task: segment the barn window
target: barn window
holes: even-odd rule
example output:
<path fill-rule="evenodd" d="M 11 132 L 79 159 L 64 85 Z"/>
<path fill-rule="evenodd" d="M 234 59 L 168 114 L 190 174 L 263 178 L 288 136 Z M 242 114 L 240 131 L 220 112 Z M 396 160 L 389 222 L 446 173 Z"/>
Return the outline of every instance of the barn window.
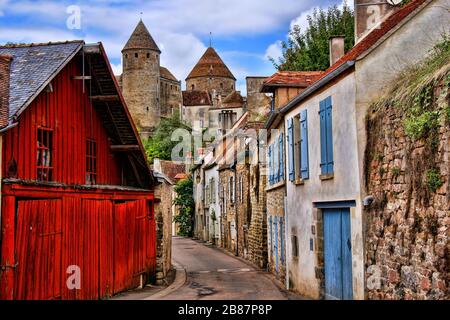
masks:
<path fill-rule="evenodd" d="M 53 168 L 52 165 L 53 138 L 53 130 L 46 128 L 38 128 L 37 137 L 37 177 L 38 181 L 52 181 Z"/>
<path fill-rule="evenodd" d="M 87 139 L 86 142 L 86 184 L 90 185 L 94 185 L 96 184 L 97 172 L 97 148 L 96 143 L 95 141 L 91 139 Z"/>

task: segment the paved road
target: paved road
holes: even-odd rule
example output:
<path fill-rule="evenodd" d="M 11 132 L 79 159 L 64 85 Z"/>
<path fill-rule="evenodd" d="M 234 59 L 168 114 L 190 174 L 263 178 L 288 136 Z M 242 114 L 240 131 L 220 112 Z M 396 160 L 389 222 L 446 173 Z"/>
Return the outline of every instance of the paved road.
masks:
<path fill-rule="evenodd" d="M 187 273 L 187 279 L 185 284 L 179 289 L 163 298 L 163 300 L 201 300 L 205 299 L 238 300 L 242 299 L 255 300 L 266 300 L 270 299 L 279 300 L 283 300 L 288 299 L 288 295 L 280 290 L 270 279 L 265 272 L 256 270 L 247 264 L 227 254 L 216 248 L 205 246 L 204 244 L 185 238 L 173 237 L 173 259 L 185 268 Z"/>

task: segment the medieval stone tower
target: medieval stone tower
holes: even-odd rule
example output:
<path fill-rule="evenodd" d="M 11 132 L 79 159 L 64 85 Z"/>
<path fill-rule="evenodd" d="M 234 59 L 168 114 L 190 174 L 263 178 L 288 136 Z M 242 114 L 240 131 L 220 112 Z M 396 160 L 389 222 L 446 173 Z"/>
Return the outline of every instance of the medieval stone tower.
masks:
<path fill-rule="evenodd" d="M 197 91 L 207 91 L 214 97 L 214 95 L 218 95 L 225 97 L 234 92 L 236 84 L 236 79 L 229 69 L 217 53 L 214 48 L 209 47 L 186 78 L 186 90 Z"/>
<path fill-rule="evenodd" d="M 133 119 L 140 132 L 141 138 L 148 138 L 159 124 L 161 117 L 170 116 L 174 111 L 179 109 L 181 105 L 181 82 L 174 77 L 167 68 L 161 67 L 160 62 L 160 54 L 162 53 L 141 19 L 122 51 L 123 67 L 123 74 L 117 78 L 120 85 L 125 99 Z"/>

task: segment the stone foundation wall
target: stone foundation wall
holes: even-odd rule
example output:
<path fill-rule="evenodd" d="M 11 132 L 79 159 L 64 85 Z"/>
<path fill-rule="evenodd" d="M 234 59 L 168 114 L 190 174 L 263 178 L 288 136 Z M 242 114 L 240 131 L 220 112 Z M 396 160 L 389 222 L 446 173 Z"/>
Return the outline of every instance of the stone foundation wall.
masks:
<path fill-rule="evenodd" d="M 249 249 L 248 260 L 260 268 L 266 268 L 267 264 L 267 219 L 266 196 L 266 181 L 267 177 L 261 173 L 265 172 L 264 164 L 250 165 L 250 201 L 252 210 L 250 227 L 248 233 Z"/>
<path fill-rule="evenodd" d="M 172 244 L 172 201 L 173 187 L 169 184 L 164 182 L 156 186 L 155 191 L 155 197 L 161 200 L 155 203 L 155 216 L 157 236 L 156 239 L 157 251 L 156 277 L 157 282 L 161 284 L 166 277 L 172 266 L 171 261 L 172 256 L 171 252 Z"/>
<path fill-rule="evenodd" d="M 449 118 L 441 117 L 439 125 L 435 132 L 435 140 L 428 136 L 415 142 L 405 134 L 404 123 L 406 117 L 399 106 L 389 106 L 368 117 L 368 147 L 366 157 L 366 179 L 368 193 L 375 197 L 374 203 L 365 211 L 366 221 L 366 275 L 368 299 L 450 299 L 448 284 L 450 277 L 450 248 L 449 237 L 450 215 L 450 125 Z M 448 85 L 442 85 L 434 89 L 434 97 L 445 97 L 440 103 L 434 102 L 441 113 L 448 112 L 449 104 Z M 434 168 L 434 179 L 441 182 L 437 190 L 430 189 L 430 167 Z"/>
<path fill-rule="evenodd" d="M 286 275 L 286 258 L 284 258 L 284 261 L 281 261 L 281 256 L 286 257 L 286 252 L 282 252 L 282 249 L 286 248 L 286 245 L 281 245 L 282 241 L 285 241 L 285 237 L 281 235 L 281 230 L 278 231 L 278 258 L 279 256 L 278 265 L 278 272 L 276 269 L 275 253 L 272 252 L 272 245 L 271 241 L 275 241 L 270 235 L 270 227 L 269 225 L 268 254 L 268 267 L 269 271 L 275 275 L 280 281 L 284 283 Z M 284 208 L 285 188 L 284 184 L 278 188 L 272 189 L 267 191 L 267 210 L 268 220 L 276 218 L 278 219 L 282 218 L 285 224 L 284 215 Z"/>

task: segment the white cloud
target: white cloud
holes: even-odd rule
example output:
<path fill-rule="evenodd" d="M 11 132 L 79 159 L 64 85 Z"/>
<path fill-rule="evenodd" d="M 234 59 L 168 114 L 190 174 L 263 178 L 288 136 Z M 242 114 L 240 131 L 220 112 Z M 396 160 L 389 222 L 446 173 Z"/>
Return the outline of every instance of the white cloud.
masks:
<path fill-rule="evenodd" d="M 19 0 L 8 3 L 7 14 L 27 15 L 27 28 L 8 25 L 7 29 L 0 29 L 0 42 L 12 41 L 17 42 L 41 42 L 84 38 L 86 42 L 95 42 L 102 41 L 112 62 L 115 73 L 121 73 L 121 51 L 141 15 L 148 28 L 162 51 L 161 64 L 169 68 L 182 81 L 203 53 L 206 47 L 200 39 L 212 32 L 216 38 L 227 37 L 232 38 L 236 36 L 262 34 L 285 28 L 286 22 L 294 20 L 297 14 L 316 6 L 327 4 L 331 0 L 279 0 L 275 3 L 271 0 L 136 0 L 98 0 L 94 1 L 80 0 L 76 1 L 68 0 L 61 1 L 41 0 Z M 266 52 L 252 53 L 237 51 L 219 52 L 239 81 L 240 87 L 245 81 L 245 77 L 254 73 L 270 72 L 274 69 L 267 60 L 267 56 L 277 57 L 282 53 L 278 42 L 268 47 Z M 82 29 L 78 31 L 66 29 L 67 7 L 75 3 L 81 7 L 82 17 Z M 254 58 L 263 61 L 264 70 L 250 71 L 241 60 L 248 60 Z M 0 0 L 0 12 L 5 11 L 7 0 Z M 16 25 L 21 21 L 14 21 Z"/>
<path fill-rule="evenodd" d="M 8 2 L 8 0 L 0 0 L 0 17 L 4 16 L 4 9 L 5 9 Z"/>
<path fill-rule="evenodd" d="M 270 45 L 267 49 L 265 55 L 265 59 L 270 60 L 271 58 L 277 61 L 282 57 L 282 48 L 281 41 L 276 41 L 276 42 Z"/>

